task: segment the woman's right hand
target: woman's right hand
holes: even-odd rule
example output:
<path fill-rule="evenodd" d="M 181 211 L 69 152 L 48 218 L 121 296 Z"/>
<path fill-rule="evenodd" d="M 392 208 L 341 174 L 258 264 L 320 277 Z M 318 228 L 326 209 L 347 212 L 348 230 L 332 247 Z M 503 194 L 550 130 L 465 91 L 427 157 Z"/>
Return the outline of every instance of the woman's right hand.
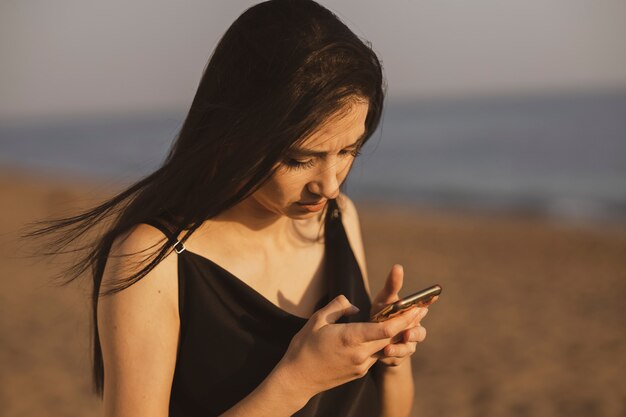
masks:
<path fill-rule="evenodd" d="M 357 308 L 351 304 L 344 295 L 339 295 L 324 307 L 315 312 L 299 332 L 293 337 L 285 354 L 276 368 L 287 380 L 290 386 L 310 398 L 318 393 L 364 376 L 380 355 L 379 351 L 391 342 L 392 338 L 404 330 L 415 326 L 419 309 L 413 308 L 391 319 L 381 322 L 335 323 L 340 317 L 357 313 Z"/>

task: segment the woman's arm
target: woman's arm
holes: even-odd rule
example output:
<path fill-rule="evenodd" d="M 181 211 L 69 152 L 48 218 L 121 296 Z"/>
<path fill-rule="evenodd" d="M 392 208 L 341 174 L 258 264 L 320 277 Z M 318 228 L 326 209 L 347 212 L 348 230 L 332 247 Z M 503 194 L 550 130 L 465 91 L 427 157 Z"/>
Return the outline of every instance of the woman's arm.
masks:
<path fill-rule="evenodd" d="M 373 368 L 380 388 L 382 402 L 381 413 L 380 417 L 407 417 L 411 414 L 414 398 L 414 382 L 412 372 L 411 360 L 406 360 L 399 365 L 394 367 L 384 365 L 380 362 Z"/>
<path fill-rule="evenodd" d="M 260 417 L 287 417 L 292 415 L 305 406 L 309 399 L 298 390 L 293 388 L 298 385 L 294 383 L 289 379 L 293 377 L 287 373 L 278 365 L 255 390 L 234 406 L 224 413 L 219 417 L 247 417 L 251 416 Z"/>
<path fill-rule="evenodd" d="M 118 417 L 147 415 L 167 417 L 169 410 L 169 399 L 175 365 L 179 328 L 177 289 L 177 256 L 174 252 L 165 258 L 142 279 L 129 287 L 115 294 L 101 297 L 98 304 L 98 330 L 104 361 L 104 410 L 107 417 Z M 144 251 L 163 240 L 163 236 L 157 229 L 146 225 L 139 225 L 131 231 L 125 239 L 118 238 L 113 245 L 103 276 L 103 286 L 110 285 L 142 268 L 140 259 L 154 249 Z"/>

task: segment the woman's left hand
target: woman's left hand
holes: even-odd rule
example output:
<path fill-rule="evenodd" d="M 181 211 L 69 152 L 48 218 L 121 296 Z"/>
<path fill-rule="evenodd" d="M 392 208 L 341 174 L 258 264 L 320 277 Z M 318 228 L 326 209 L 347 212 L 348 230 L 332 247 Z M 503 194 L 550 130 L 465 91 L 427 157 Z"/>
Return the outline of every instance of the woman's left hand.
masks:
<path fill-rule="evenodd" d="M 414 308 L 420 308 L 422 311 L 407 328 L 397 334 L 391 339 L 392 343 L 388 344 L 385 348 L 378 352 L 379 357 L 379 361 L 388 366 L 398 366 L 415 352 L 417 343 L 422 342 L 426 336 L 426 329 L 419 324 L 421 320 L 428 312 L 428 307 L 411 307 Z M 403 266 L 395 264 L 392 268 L 387 278 L 385 285 L 373 300 L 370 315 L 374 315 L 387 305 L 401 299 L 398 295 L 403 283 Z"/>

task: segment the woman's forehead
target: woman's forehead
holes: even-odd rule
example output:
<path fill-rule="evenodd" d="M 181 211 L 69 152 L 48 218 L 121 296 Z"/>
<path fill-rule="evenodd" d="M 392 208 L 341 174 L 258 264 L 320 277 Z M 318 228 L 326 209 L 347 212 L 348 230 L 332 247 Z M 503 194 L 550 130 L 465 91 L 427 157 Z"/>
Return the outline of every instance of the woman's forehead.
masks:
<path fill-rule="evenodd" d="M 368 102 L 356 102 L 344 108 L 339 112 L 332 116 L 310 136 L 295 146 L 297 150 L 331 151 L 337 149 L 341 149 L 352 145 L 359 141 L 365 132 L 365 121 L 368 110 Z"/>

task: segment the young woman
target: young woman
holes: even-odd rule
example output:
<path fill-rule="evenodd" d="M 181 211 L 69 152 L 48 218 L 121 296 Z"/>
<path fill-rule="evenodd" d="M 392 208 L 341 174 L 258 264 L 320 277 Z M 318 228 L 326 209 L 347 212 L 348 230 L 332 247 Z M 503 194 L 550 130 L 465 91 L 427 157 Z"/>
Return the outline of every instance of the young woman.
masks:
<path fill-rule="evenodd" d="M 96 390 L 103 395 L 106 416 L 120 416 L 409 416 L 413 399 L 413 382 L 409 357 L 426 335 L 420 322 L 428 309 L 418 307 L 382 323 L 369 322 L 369 316 L 397 299 L 404 275 L 400 266 L 393 266 L 382 291 L 371 300 L 357 213 L 353 203 L 340 190 L 359 151 L 378 126 L 383 108 L 384 88 L 381 65 L 374 52 L 327 9 L 310 0 L 271 0 L 248 9 L 226 31 L 209 61 L 188 114 L 169 156 L 158 170 L 100 206 L 74 217 L 51 221 L 30 236 L 63 232 L 53 249 L 58 252 L 93 228 L 101 235 L 68 273 L 71 281 L 91 266 L 93 279 L 94 375 Z"/>

